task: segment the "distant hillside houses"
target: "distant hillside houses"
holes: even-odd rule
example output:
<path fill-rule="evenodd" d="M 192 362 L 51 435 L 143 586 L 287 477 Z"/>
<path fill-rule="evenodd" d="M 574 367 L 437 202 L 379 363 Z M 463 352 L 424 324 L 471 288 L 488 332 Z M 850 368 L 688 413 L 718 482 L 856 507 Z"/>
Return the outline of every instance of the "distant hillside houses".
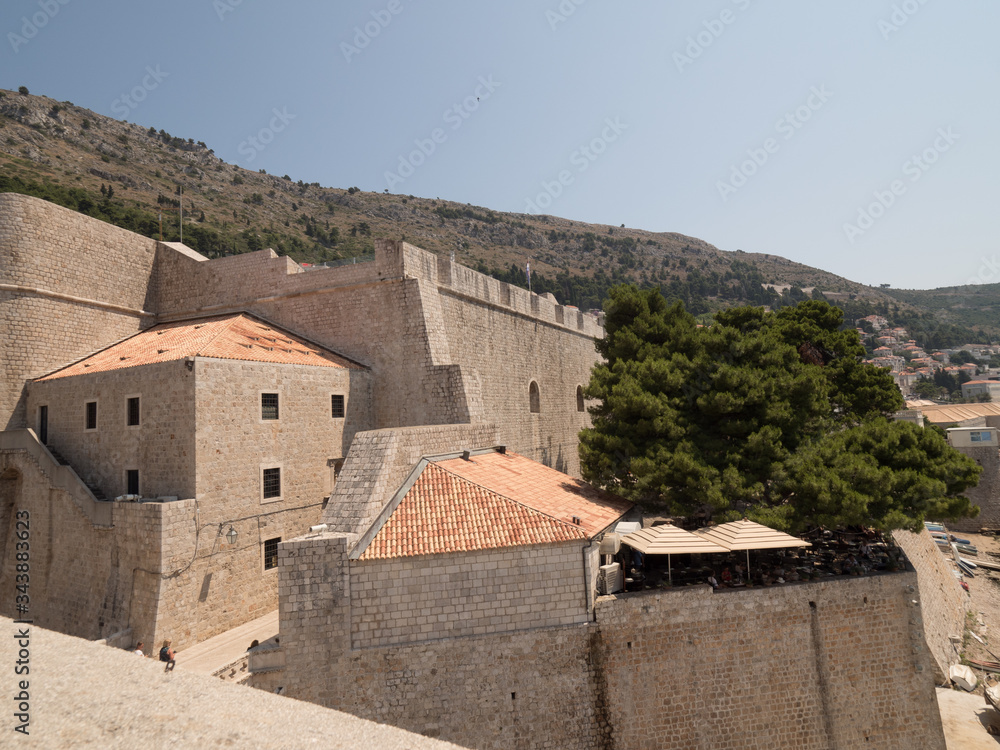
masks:
<path fill-rule="evenodd" d="M 992 380 L 971 380 L 962 384 L 962 398 L 973 398 L 985 395 L 989 395 L 991 401 L 1000 401 L 1000 381 Z"/>

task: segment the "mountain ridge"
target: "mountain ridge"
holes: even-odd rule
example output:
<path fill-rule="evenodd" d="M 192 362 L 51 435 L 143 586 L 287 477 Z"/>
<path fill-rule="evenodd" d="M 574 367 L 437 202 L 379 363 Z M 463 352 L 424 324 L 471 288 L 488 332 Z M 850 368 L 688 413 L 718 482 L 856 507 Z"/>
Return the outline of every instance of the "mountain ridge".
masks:
<path fill-rule="evenodd" d="M 183 200 L 184 242 L 210 258 L 271 247 L 301 263 L 321 263 L 370 254 L 375 236 L 406 240 L 434 253 L 454 253 L 456 261 L 511 282 L 525 285 L 525 266 L 530 263 L 535 291 L 552 291 L 560 301 L 598 308 L 608 285 L 624 281 L 660 286 L 666 294 L 683 299 L 694 313 L 707 313 L 734 303 L 782 304 L 782 287 L 786 303 L 807 296 L 815 287 L 838 302 L 858 301 L 858 309 L 891 310 L 893 305 L 911 315 L 927 307 L 887 289 L 878 289 L 769 253 L 720 250 L 706 241 L 674 232 L 657 232 L 576 221 L 555 216 L 500 212 L 469 204 L 413 196 L 320 186 L 225 163 L 203 142 L 177 137 L 164 131 L 100 115 L 77 105 L 29 94 L 0 89 L 0 189 L 35 194 L 151 237 L 179 240 L 178 213 Z M 996 334 L 996 325 L 982 319 L 970 327 Z"/>

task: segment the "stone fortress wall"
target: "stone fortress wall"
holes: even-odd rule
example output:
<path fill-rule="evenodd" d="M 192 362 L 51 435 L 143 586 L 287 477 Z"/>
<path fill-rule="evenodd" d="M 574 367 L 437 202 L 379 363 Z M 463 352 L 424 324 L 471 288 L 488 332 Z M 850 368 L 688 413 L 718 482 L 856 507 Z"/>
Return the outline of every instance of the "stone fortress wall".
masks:
<path fill-rule="evenodd" d="M 352 590 L 378 577 L 373 566 L 346 562 L 350 537 L 323 535 L 281 545 L 279 573 L 260 571 L 262 539 L 300 535 L 320 510 L 299 509 L 282 520 L 253 503 L 236 519 L 219 489 L 208 503 L 198 496 L 199 453 L 210 471 L 226 470 L 204 457 L 212 441 L 196 441 L 194 497 L 154 503 L 98 503 L 68 465 L 63 467 L 36 439 L 25 403 L 25 382 L 157 323 L 244 309 L 368 366 L 370 383 L 351 383 L 350 397 L 369 403 L 366 429 L 463 424 L 473 448 L 488 434 L 518 453 L 577 475 L 577 433 L 588 417 L 578 410 L 577 388 L 587 382 L 601 328 L 596 318 L 494 280 L 402 242 L 378 241 L 375 262 L 309 272 L 270 251 L 206 261 L 174 245 L 154 242 L 33 198 L 3 193 L 0 197 L 0 319 L 5 335 L 0 397 L 0 485 L 0 613 L 13 608 L 12 515 L 26 509 L 32 521 L 32 615 L 38 625 L 90 638 L 109 637 L 122 629 L 149 643 L 170 636 L 181 648 L 264 612 L 279 588 L 284 668 L 252 676 L 258 687 L 285 686 L 290 695 L 476 747 L 661 747 L 664 737 L 684 738 L 684 747 L 778 747 L 863 747 L 870 734 L 887 748 L 944 747 L 931 684 L 932 659 L 921 642 L 922 616 L 908 592 L 918 579 L 911 573 L 710 595 L 705 589 L 599 600 L 592 622 L 579 624 L 580 602 L 564 602 L 563 625 L 431 639 L 419 637 L 398 609 L 386 612 L 394 624 L 373 635 L 352 628 Z M 351 461 L 386 461 L 385 490 L 394 492 L 393 478 L 415 458 L 376 432 L 343 467 L 348 480 Z M 361 488 L 340 488 L 333 493 L 358 502 L 351 510 L 362 532 L 373 511 Z M 239 526 L 236 549 L 226 547 L 224 520 Z M 450 617 L 461 630 L 463 611 L 456 603 L 436 632 L 444 633 Z M 317 460 L 334 458 L 332 437 L 315 450 Z M 531 383 L 538 392 L 538 411 L 531 410 Z M 329 478 L 308 479 L 318 493 Z M 222 515 L 204 516 L 216 504 Z"/>
<path fill-rule="evenodd" d="M 358 612 L 354 588 L 376 579 L 389 588 L 395 579 L 377 572 L 378 562 L 348 561 L 350 538 L 329 533 L 283 543 L 280 553 L 281 645 L 263 652 L 273 668 L 255 671 L 251 654 L 252 685 L 270 691 L 282 686 L 288 695 L 471 747 L 665 748 L 718 750 L 728 748 L 859 748 L 870 742 L 881 748 L 944 750 L 944 740 L 934 692 L 932 659 L 924 644 L 916 573 L 907 572 L 714 593 L 706 586 L 598 598 L 593 622 L 552 627 L 539 626 L 443 638 L 422 629 L 424 622 L 416 607 L 411 620 L 375 643 L 351 633 Z M 438 608 L 432 618 L 435 629 L 462 628 L 468 605 Z"/>
<path fill-rule="evenodd" d="M 0 504 L 0 542 L 9 547 L 15 510 L 28 510 L 46 532 L 34 537 L 33 557 L 45 571 L 30 601 L 37 624 L 94 639 L 130 629 L 136 638 L 152 643 L 167 634 L 181 648 L 257 616 L 277 605 L 275 571 L 261 571 L 263 540 L 295 537 L 317 521 L 357 429 L 465 423 L 479 445 L 502 443 L 527 456 L 577 474 L 576 435 L 589 416 L 578 408 L 576 388 L 586 383 L 596 356 L 592 340 L 603 332 L 596 318 L 490 278 L 402 242 L 377 241 L 375 261 L 310 272 L 269 250 L 208 261 L 176 243 L 158 243 L 39 199 L 0 193 L 0 327 L 5 331 L 0 387 L 0 426 L 12 431 L 2 480 L 6 500 Z M 306 372 L 198 360 L 193 375 L 179 362 L 76 378 L 32 383 L 30 400 L 26 383 L 158 323 L 246 310 L 367 366 L 343 384 L 353 421 L 334 436 L 320 420 L 284 421 L 273 437 L 245 431 L 227 409 L 252 402 L 261 379 L 286 379 L 285 396 L 319 388 L 328 403 L 331 385 Z M 269 507 L 256 496 L 261 462 L 280 463 L 285 476 L 296 481 L 297 497 Z M 110 499 L 124 494 L 126 464 L 141 463 L 140 486 L 143 496 L 177 498 L 161 503 L 112 503 L 97 501 L 90 488 Z M 38 406 L 48 406 L 51 455 L 26 428 L 38 429 Z M 142 427 L 124 426 L 125 398 L 141 394 Z M 100 429 L 84 433 L 84 402 L 97 399 Z M 14 456 L 26 445 L 52 467 L 38 468 L 30 456 Z M 56 580 L 63 565 L 72 565 L 71 590 Z M 231 521 L 240 539 L 233 550 L 223 537 Z M 53 483 L 52 474 L 73 474 L 67 490 Z M 533 382 L 539 395 L 539 411 L 531 411 L 529 391 Z M 0 601 L 0 611 L 14 615 L 8 596 Z"/>
<path fill-rule="evenodd" d="M 41 200 L 11 193 L 0 193 L 0 320 L 2 324 L 3 356 L 0 372 L 0 429 L 27 426 L 22 391 L 26 381 L 152 325 L 153 317 L 155 241 Z"/>
<path fill-rule="evenodd" d="M 968 490 L 966 494 L 972 502 L 980 508 L 980 512 L 976 517 L 947 523 L 948 527 L 951 531 L 970 532 L 978 532 L 982 528 L 1000 529 L 1000 454 L 996 447 L 985 446 L 981 447 L 964 446 L 955 448 L 976 461 L 983 468 L 977 486 Z"/>
<path fill-rule="evenodd" d="M 443 424 L 491 422 L 500 425 L 500 441 L 520 454 L 578 476 L 577 433 L 589 423 L 589 415 L 578 407 L 577 388 L 588 384 L 590 369 L 598 358 L 592 340 L 604 333 L 597 318 L 491 278 L 402 242 L 377 240 L 374 262 L 308 271 L 268 250 L 201 263 L 181 255 L 158 255 L 157 307 L 162 321 L 246 309 L 370 367 L 373 375 L 373 428 Z M 535 381 L 540 398 L 538 414 L 529 409 L 529 388 Z"/>

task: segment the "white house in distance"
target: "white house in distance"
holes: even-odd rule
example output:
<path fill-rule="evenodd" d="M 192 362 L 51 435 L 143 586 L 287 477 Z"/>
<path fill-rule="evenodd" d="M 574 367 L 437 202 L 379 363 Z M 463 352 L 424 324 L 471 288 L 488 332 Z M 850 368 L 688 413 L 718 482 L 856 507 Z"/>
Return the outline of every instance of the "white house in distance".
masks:
<path fill-rule="evenodd" d="M 1000 400 L 1000 381 L 988 380 L 971 380 L 962 384 L 962 398 L 971 398 L 988 394 L 992 400 Z"/>

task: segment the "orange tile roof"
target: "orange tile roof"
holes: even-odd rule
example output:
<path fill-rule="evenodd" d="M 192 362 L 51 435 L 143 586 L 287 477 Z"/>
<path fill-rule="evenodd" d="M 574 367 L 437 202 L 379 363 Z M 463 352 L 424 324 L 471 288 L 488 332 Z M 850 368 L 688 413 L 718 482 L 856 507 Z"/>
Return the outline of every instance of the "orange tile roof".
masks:
<path fill-rule="evenodd" d="M 196 356 L 235 360 L 341 368 L 361 368 L 361 366 L 279 328 L 267 324 L 249 315 L 243 313 L 189 321 L 160 324 L 75 363 L 39 379 L 41 381 L 90 373 L 116 370 Z"/>
<path fill-rule="evenodd" d="M 455 474 L 501 495 L 510 498 L 563 521 L 571 522 L 574 516 L 581 519 L 581 528 L 591 537 L 601 532 L 617 520 L 632 507 L 631 503 L 613 494 L 603 491 L 563 473 L 510 451 L 503 453 L 494 451 L 471 456 L 470 460 L 459 458 L 437 461 L 437 465 Z"/>
<path fill-rule="evenodd" d="M 364 560 L 459 552 L 587 539 L 583 529 L 573 524 L 554 518 L 460 477 L 436 464 L 429 463 L 359 557 Z"/>

